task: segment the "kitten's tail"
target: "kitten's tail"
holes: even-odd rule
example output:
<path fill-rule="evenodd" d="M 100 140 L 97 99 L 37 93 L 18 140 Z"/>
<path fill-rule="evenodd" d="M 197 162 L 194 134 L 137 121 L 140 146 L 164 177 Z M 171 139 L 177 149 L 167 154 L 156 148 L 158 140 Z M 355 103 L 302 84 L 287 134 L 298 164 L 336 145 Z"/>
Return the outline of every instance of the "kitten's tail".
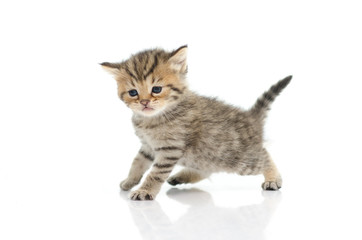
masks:
<path fill-rule="evenodd" d="M 271 104 L 280 93 L 290 82 L 292 78 L 292 76 L 288 76 L 275 84 L 271 86 L 269 90 L 263 93 L 263 95 L 259 97 L 253 107 L 249 110 L 251 114 L 252 115 L 260 119 L 264 119 L 266 115 L 266 113 L 270 108 Z"/>

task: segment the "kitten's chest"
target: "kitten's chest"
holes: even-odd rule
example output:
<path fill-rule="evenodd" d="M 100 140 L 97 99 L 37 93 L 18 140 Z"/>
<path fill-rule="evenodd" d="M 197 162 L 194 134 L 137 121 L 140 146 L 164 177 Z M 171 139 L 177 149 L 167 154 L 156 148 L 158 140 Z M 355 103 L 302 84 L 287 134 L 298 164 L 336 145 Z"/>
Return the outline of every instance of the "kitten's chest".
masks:
<path fill-rule="evenodd" d="M 164 126 L 156 127 L 151 129 L 147 128 L 143 128 L 135 127 L 135 132 L 136 134 L 140 139 L 143 144 L 146 144 L 153 148 L 156 148 L 168 146 L 176 146 L 174 145 L 180 146 L 184 142 L 185 136 L 185 131 L 180 126 L 176 126 L 162 125 Z"/>

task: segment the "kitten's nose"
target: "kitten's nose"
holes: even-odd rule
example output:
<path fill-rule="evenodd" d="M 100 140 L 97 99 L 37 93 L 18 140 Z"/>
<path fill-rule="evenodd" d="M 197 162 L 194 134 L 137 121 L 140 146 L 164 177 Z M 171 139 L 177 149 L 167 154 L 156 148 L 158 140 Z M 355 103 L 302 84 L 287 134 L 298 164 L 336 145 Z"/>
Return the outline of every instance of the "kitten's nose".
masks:
<path fill-rule="evenodd" d="M 143 99 L 139 102 L 146 107 L 150 101 L 151 100 Z"/>

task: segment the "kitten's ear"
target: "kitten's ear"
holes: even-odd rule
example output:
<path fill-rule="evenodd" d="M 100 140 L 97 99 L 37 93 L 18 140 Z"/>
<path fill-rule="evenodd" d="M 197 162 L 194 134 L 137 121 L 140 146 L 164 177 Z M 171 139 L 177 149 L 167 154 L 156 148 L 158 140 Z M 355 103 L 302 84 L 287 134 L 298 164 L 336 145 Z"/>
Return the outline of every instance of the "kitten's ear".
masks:
<path fill-rule="evenodd" d="M 120 64 L 118 63 L 114 63 L 104 62 L 99 64 L 103 67 L 104 71 L 105 70 L 109 73 L 113 75 L 114 76 L 118 75 L 120 72 Z"/>
<path fill-rule="evenodd" d="M 170 63 L 171 67 L 172 68 L 178 72 L 182 73 L 186 73 L 187 71 L 187 45 L 184 45 L 171 53 L 171 55 L 168 61 Z"/>

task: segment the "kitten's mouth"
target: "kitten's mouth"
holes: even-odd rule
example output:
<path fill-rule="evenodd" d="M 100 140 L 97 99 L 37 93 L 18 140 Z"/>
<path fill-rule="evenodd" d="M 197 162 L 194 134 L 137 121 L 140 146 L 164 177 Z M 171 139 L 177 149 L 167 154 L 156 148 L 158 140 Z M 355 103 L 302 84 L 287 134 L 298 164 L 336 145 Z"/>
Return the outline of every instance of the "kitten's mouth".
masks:
<path fill-rule="evenodd" d="M 145 107 L 141 110 L 144 112 L 153 111 L 154 109 L 149 107 Z"/>

